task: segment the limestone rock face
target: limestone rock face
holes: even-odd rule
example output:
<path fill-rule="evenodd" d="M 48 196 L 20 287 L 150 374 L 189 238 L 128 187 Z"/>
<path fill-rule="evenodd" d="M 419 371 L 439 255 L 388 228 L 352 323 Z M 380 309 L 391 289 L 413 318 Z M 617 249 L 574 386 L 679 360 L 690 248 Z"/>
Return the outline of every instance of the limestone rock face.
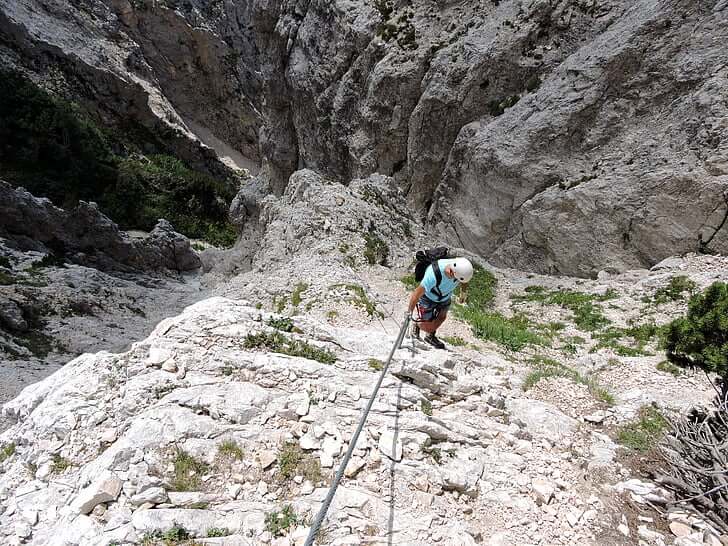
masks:
<path fill-rule="evenodd" d="M 723 0 L 705 2 L 608 0 L 434 2 L 400 2 L 251 0 L 213 5 L 197 0 L 175 7 L 163 2 L 92 1 L 83 9 L 58 1 L 21 0 L 4 5 L 0 24 L 6 61 L 81 99 L 108 119 L 133 119 L 165 139 L 183 158 L 209 166 L 215 155 L 260 173 L 234 204 L 235 220 L 256 225 L 264 195 L 283 195 L 294 171 L 308 168 L 344 183 L 379 173 L 404 190 L 419 219 L 426 219 L 433 235 L 492 259 L 493 263 L 541 272 L 595 277 L 597 271 L 649 267 L 671 254 L 694 251 L 726 252 L 728 152 L 723 135 L 726 116 L 728 14 Z M 251 245 L 259 241 L 260 230 L 249 236 Z"/>
<path fill-rule="evenodd" d="M 98 210 L 94 203 L 80 202 L 76 208 L 68 211 L 54 206 L 49 200 L 35 197 L 22 189 L 14 189 L 7 183 L 0 181 L 0 236 L 12 241 L 19 249 L 30 250 L 51 251 L 77 263 L 102 270 L 122 270 L 127 271 L 144 270 L 161 271 L 165 270 L 190 271 L 200 267 L 199 256 L 191 249 L 189 240 L 175 231 L 169 222 L 160 219 L 148 238 L 140 240 L 133 240 L 126 237 L 112 221 Z"/>

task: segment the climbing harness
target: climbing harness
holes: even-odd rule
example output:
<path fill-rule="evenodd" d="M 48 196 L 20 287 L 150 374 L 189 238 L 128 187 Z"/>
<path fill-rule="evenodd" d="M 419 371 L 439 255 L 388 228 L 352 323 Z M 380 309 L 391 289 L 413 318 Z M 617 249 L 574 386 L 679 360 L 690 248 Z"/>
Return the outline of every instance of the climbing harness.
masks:
<path fill-rule="evenodd" d="M 310 528 L 305 544 L 305 546 L 313 546 L 316 537 L 329 508 L 344 472 L 356 446 L 359 435 L 363 428 L 371 408 L 377 395 L 387 371 L 392 358 L 396 350 L 400 347 L 406 333 L 411 318 L 408 314 L 401 327 L 395 343 L 383 367 L 382 371 L 366 406 L 363 411 L 358 425 L 352 437 L 347 451 L 337 471 L 327 494 Z"/>

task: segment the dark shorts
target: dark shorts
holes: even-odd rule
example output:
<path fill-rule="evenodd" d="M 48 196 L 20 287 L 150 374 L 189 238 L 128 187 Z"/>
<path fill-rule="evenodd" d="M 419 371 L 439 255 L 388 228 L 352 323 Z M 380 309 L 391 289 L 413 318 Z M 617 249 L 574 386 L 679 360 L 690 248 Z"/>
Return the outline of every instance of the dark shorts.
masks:
<path fill-rule="evenodd" d="M 449 299 L 442 302 L 436 302 L 431 300 L 425 296 L 422 296 L 418 301 L 416 309 L 417 310 L 418 320 L 424 322 L 429 322 L 435 320 L 443 311 L 447 311 L 451 304 L 451 300 Z"/>

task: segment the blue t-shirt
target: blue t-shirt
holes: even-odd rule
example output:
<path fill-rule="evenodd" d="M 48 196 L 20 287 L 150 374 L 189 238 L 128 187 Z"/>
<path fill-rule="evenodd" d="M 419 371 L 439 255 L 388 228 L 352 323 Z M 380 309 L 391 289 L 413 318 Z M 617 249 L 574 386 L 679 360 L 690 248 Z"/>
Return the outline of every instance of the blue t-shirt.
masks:
<path fill-rule="evenodd" d="M 452 293 L 459 284 L 458 280 L 448 278 L 445 272 L 446 266 L 450 265 L 450 260 L 439 260 L 427 269 L 420 285 L 425 288 L 425 296 L 429 299 L 435 302 L 443 302 L 449 300 Z M 443 297 L 436 296 L 431 290 L 437 285 L 437 280 L 432 267 L 438 267 L 442 275 L 442 279 L 438 288 Z"/>

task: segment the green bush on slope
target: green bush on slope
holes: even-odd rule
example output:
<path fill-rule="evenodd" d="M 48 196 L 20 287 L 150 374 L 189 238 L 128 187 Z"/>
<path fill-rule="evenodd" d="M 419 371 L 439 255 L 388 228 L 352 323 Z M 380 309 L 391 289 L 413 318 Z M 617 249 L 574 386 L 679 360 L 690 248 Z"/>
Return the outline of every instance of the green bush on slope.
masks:
<path fill-rule="evenodd" d="M 98 126 L 93 119 L 74 104 L 51 95 L 17 72 L 0 70 L 0 166 L 3 178 L 13 184 L 23 186 L 35 195 L 50 198 L 56 205 L 71 208 L 78 200 L 95 201 L 105 213 L 124 229 L 150 230 L 159 218 L 166 218 L 183 234 L 221 246 L 231 246 L 237 235 L 227 218 L 228 205 L 237 190 L 232 183 L 215 179 L 207 174 L 192 170 L 176 158 L 166 155 L 151 155 L 147 157 L 135 152 L 134 146 Z M 138 127 L 129 131 L 135 138 L 146 142 L 151 137 Z"/>

